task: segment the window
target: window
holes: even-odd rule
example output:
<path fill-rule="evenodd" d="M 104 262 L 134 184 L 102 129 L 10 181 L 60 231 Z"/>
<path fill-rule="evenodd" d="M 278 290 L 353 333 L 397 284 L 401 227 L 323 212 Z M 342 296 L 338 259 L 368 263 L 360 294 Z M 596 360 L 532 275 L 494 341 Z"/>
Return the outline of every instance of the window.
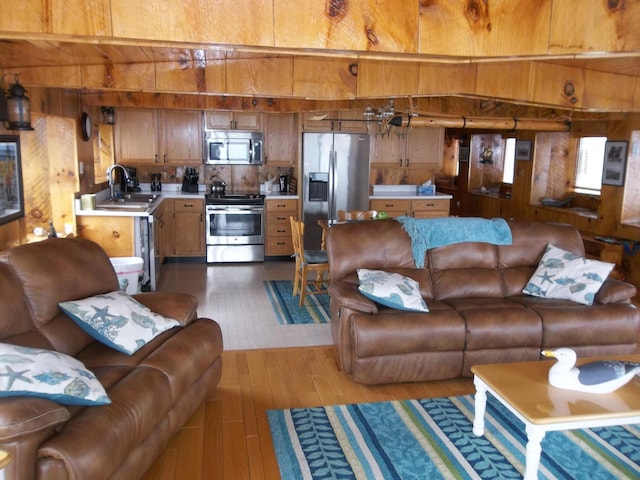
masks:
<path fill-rule="evenodd" d="M 515 153 L 516 139 L 514 138 L 507 138 L 505 145 L 505 155 L 503 169 L 503 183 L 507 183 L 512 184 L 514 176 Z"/>
<path fill-rule="evenodd" d="M 578 193 L 593 194 L 599 194 L 601 189 L 602 174 L 606 137 L 584 137 L 579 140 L 574 182 L 574 191 Z"/>

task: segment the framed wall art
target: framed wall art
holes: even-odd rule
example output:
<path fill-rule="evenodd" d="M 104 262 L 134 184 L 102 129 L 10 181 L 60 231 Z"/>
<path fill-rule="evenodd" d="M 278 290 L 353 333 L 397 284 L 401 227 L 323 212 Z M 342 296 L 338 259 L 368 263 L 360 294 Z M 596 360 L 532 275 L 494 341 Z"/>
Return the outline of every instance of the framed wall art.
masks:
<path fill-rule="evenodd" d="M 0 135 L 0 225 L 13 221 L 24 216 L 24 211 L 23 190 L 19 136 L 15 135 Z"/>
<path fill-rule="evenodd" d="M 531 160 L 532 150 L 532 141 L 517 140 L 515 146 L 515 160 Z"/>
<path fill-rule="evenodd" d="M 605 144 L 604 158 L 602 180 L 603 185 L 623 186 L 625 177 L 627 154 L 627 141 L 607 141 Z"/>

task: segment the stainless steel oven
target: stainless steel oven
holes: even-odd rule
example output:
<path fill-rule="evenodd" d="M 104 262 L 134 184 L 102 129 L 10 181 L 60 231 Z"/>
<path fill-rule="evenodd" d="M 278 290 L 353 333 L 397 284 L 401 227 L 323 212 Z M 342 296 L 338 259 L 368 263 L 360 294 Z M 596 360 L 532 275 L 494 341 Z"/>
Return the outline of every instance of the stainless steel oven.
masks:
<path fill-rule="evenodd" d="M 205 238 L 208 263 L 231 262 L 255 262 L 264 260 L 264 239 L 265 235 L 264 206 L 264 197 L 256 195 L 231 195 L 220 197 L 206 195 L 206 207 Z"/>

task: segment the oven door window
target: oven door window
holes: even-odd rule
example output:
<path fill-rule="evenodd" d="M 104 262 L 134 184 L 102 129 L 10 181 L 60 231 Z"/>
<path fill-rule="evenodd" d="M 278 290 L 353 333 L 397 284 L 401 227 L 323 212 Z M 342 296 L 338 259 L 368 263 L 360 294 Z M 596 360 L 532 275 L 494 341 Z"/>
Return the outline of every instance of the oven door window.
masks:
<path fill-rule="evenodd" d="M 228 210 L 225 211 L 210 213 L 209 236 L 217 238 L 224 237 L 259 237 L 263 235 L 262 228 L 262 212 L 253 212 L 249 210 Z"/>

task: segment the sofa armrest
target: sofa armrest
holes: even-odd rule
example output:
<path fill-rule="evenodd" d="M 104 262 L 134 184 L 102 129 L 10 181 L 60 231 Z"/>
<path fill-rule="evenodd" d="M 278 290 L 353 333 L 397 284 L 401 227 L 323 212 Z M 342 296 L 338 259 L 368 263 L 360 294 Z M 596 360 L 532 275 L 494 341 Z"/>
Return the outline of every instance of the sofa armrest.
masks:
<path fill-rule="evenodd" d="M 67 421 L 70 416 L 69 411 L 63 406 L 55 402 L 44 399 L 21 396 L 17 397 L 0 398 L 0 445 L 5 443 L 14 442 L 24 437 L 46 429 L 52 429 L 56 426 Z"/>
<path fill-rule="evenodd" d="M 636 295 L 637 291 L 636 287 L 632 284 L 612 278 L 607 278 L 600 289 L 595 296 L 595 303 L 603 304 L 618 303 L 627 303 Z"/>
<path fill-rule="evenodd" d="M 191 323 L 197 318 L 197 310 L 198 302 L 196 298 L 190 294 L 162 292 L 148 292 L 132 295 L 136 300 L 150 309 L 151 311 L 176 320 L 184 325 Z"/>
<path fill-rule="evenodd" d="M 354 310 L 372 314 L 378 314 L 377 304 L 363 295 L 359 292 L 356 285 L 342 281 L 332 281 L 328 289 L 328 292 L 333 301 L 337 302 L 342 306 Z"/>

